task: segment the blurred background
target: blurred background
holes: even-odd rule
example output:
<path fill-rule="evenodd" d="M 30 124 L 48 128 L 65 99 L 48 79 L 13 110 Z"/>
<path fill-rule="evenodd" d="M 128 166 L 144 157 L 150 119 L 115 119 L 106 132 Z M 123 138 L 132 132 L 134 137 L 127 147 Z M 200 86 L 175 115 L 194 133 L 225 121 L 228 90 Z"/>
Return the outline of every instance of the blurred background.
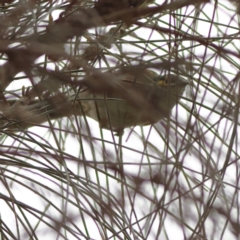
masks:
<path fill-rule="evenodd" d="M 0 239 L 93 239 L 164 239 L 214 240 L 240 238 L 239 199 L 239 96 L 240 62 L 239 21 L 240 7 L 238 1 L 174 0 L 159 1 L 155 0 L 72 0 L 61 1 L 33 0 L 0 0 L 0 111 L 1 115 L 0 176 Z M 181 76 L 189 82 L 179 102 L 172 110 L 170 117 L 161 119 L 155 124 L 125 128 L 123 135 L 117 135 L 114 131 L 102 129 L 96 121 L 75 111 L 72 96 L 76 96 L 89 89 L 95 92 L 118 90 L 115 85 L 116 72 L 126 68 L 139 73 L 144 69 L 150 69 L 161 76 L 169 73 Z"/>

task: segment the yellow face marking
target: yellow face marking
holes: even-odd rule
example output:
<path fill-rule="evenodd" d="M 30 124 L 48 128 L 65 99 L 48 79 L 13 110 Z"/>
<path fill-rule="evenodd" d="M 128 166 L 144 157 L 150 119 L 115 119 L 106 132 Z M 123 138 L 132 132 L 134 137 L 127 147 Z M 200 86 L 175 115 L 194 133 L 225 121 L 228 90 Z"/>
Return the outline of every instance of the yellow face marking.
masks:
<path fill-rule="evenodd" d="M 170 83 L 166 80 L 161 80 L 157 82 L 158 85 L 163 87 L 174 86 L 175 84 L 170 82 Z"/>

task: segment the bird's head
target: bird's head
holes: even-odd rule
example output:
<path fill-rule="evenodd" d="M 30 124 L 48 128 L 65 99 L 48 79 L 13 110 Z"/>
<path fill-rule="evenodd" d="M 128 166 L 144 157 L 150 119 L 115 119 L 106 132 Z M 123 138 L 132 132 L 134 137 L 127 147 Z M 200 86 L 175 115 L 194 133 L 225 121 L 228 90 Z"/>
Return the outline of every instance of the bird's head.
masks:
<path fill-rule="evenodd" d="M 166 74 L 168 75 L 160 76 L 154 78 L 154 81 L 161 89 L 166 91 L 174 95 L 182 95 L 185 89 L 185 87 L 190 83 L 182 77 L 178 75 L 170 74 Z"/>

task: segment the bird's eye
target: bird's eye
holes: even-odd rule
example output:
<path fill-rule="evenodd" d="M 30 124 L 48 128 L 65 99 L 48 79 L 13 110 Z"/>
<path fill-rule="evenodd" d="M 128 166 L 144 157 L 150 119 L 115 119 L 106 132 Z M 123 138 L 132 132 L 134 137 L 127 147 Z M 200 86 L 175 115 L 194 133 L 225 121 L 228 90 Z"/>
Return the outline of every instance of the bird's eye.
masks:
<path fill-rule="evenodd" d="M 164 87 L 172 85 L 173 85 L 175 84 L 170 82 L 166 79 L 162 80 L 157 81 L 157 84 L 160 86 Z"/>

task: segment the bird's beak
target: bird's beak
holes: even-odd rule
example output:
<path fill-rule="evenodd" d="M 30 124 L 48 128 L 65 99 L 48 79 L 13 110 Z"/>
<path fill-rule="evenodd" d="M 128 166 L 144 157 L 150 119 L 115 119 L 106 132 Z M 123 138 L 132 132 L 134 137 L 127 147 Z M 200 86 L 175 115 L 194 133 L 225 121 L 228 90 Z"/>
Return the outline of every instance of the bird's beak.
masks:
<path fill-rule="evenodd" d="M 186 80 L 184 79 L 180 79 L 182 80 L 177 84 L 180 86 L 184 87 L 188 85 L 190 83 Z"/>

